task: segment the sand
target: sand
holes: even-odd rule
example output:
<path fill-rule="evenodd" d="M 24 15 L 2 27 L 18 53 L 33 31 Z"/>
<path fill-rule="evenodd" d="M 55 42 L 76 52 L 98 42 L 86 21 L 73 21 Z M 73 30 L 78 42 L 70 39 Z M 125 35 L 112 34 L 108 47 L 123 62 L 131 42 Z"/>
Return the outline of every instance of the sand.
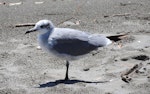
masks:
<path fill-rule="evenodd" d="M 42 0 L 0 0 L 0 94 L 150 94 L 150 26 L 150 0 Z M 127 37 L 118 42 L 103 48 L 99 48 L 98 50 L 93 52 L 78 60 L 72 61 L 70 63 L 69 76 L 71 80 L 67 83 L 60 83 L 59 81 L 64 78 L 65 74 L 65 61 L 55 56 L 50 55 L 43 51 L 36 48 L 38 46 L 36 36 L 37 38 L 37 33 L 33 33 L 28 35 L 23 34 L 29 29 L 33 26 L 25 27 L 15 27 L 15 24 L 30 23 L 34 23 L 42 19 L 48 19 L 52 21 L 57 27 L 64 27 L 77 29 L 85 31 L 92 33 L 97 33 L 107 35 L 112 35 L 128 33 Z M 121 74 L 135 65 L 140 63 L 144 64 L 138 73 L 134 73 L 131 76 L 132 80 L 128 83 L 124 82 L 121 78 Z"/>

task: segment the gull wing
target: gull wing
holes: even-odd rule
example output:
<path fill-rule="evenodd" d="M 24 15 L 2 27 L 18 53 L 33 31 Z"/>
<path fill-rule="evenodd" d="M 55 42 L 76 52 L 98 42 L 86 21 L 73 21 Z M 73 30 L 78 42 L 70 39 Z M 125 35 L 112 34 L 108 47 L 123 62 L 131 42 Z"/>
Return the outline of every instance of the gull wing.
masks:
<path fill-rule="evenodd" d="M 65 29 L 60 28 L 62 29 L 55 29 L 55 30 L 51 35 L 49 38 L 49 43 L 52 44 L 52 49 L 53 49 L 58 52 L 64 54 L 68 54 L 73 56 L 77 56 L 86 54 L 93 50 L 97 48 L 98 47 L 88 42 L 89 40 L 89 34 L 84 32 L 72 29 L 68 29 L 64 28 Z"/>

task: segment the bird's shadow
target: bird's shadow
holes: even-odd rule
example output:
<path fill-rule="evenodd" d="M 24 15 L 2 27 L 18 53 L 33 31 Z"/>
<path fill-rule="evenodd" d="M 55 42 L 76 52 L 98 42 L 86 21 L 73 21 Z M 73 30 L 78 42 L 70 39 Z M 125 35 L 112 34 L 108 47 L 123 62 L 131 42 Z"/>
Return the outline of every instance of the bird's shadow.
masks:
<path fill-rule="evenodd" d="M 62 80 L 55 80 L 57 81 L 48 82 L 43 84 L 39 84 L 39 87 L 38 88 L 53 87 L 56 86 L 60 84 L 73 84 L 81 82 L 82 83 L 96 83 L 94 84 L 101 83 L 105 83 L 110 81 L 95 81 L 97 82 L 91 81 L 77 80 L 66 80 L 68 81 Z"/>

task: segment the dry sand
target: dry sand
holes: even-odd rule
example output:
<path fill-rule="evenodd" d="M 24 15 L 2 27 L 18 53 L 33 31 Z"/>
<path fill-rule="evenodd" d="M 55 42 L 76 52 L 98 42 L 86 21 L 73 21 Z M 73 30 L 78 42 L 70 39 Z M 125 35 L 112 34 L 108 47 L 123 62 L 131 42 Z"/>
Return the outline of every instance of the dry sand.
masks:
<path fill-rule="evenodd" d="M 43 0 L 44 3 L 38 3 L 42 0 L 0 0 L 0 94 L 150 94 L 150 27 L 150 0 Z M 123 33 L 129 33 L 128 37 L 122 40 L 118 43 L 113 44 L 104 48 L 100 48 L 99 50 L 94 52 L 95 55 L 90 54 L 85 57 L 75 61 L 72 61 L 70 65 L 69 75 L 72 80 L 68 83 L 55 83 L 56 80 L 64 79 L 65 69 L 65 61 L 62 60 L 52 55 L 49 55 L 41 50 L 36 50 L 38 45 L 36 39 L 36 32 L 28 35 L 24 35 L 25 31 L 32 27 L 14 27 L 15 24 L 36 22 L 42 19 L 48 19 L 52 20 L 54 24 L 59 27 L 65 27 L 77 29 L 90 32 L 91 33 L 97 33 L 109 35 L 113 35 Z M 139 71 L 141 72 L 132 74 L 132 80 L 128 83 L 122 81 L 120 76 L 128 69 L 132 68 L 136 64 L 140 63 L 144 65 Z M 76 19 L 65 20 L 70 18 L 73 17 Z M 108 81 L 110 82 L 98 83 L 104 81 Z"/>

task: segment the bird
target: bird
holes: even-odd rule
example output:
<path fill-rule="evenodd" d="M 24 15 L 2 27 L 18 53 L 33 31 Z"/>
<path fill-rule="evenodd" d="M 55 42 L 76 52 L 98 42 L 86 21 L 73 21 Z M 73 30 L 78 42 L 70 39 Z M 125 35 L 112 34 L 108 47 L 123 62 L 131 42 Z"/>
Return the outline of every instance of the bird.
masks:
<path fill-rule="evenodd" d="M 69 65 L 69 61 L 77 58 L 78 57 L 85 55 L 99 48 L 99 47 L 103 47 L 108 45 L 112 43 L 112 42 L 110 39 L 103 35 L 97 34 L 92 34 L 87 32 L 74 29 L 68 28 L 59 28 L 55 27 L 51 21 L 49 20 L 44 19 L 37 22 L 34 27 L 26 31 L 25 34 L 26 34 L 37 31 L 39 32 L 38 37 L 38 42 L 41 48 L 46 51 L 46 52 L 51 53 L 66 60 L 66 72 L 65 77 L 63 81 L 67 81 L 70 80 L 68 76 Z"/>

